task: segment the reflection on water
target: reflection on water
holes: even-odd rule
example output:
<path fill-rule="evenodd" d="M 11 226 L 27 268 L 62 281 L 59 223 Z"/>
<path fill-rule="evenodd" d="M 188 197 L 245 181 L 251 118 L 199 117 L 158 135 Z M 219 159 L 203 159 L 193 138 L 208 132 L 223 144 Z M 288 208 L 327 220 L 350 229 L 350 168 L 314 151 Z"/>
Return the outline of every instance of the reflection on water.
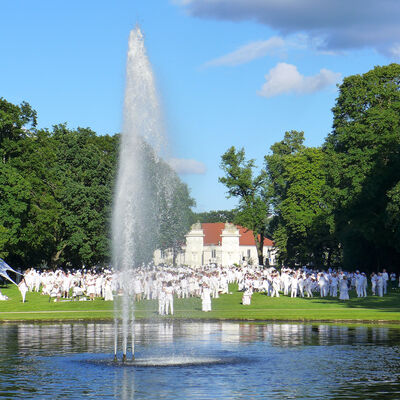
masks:
<path fill-rule="evenodd" d="M 169 360 L 170 367 L 121 366 L 112 363 L 113 325 L 104 323 L 38 324 L 0 325 L 0 397 L 6 398 L 75 399 L 84 397 L 108 399 L 344 399 L 400 399 L 400 369 L 399 348 L 400 330 L 377 326 L 371 327 L 298 324 L 257 324 L 224 322 L 208 323 L 161 322 L 157 323 L 138 323 L 135 328 L 137 356 L 140 360 Z M 178 359 L 193 360 L 216 360 L 222 362 L 175 366 Z"/>

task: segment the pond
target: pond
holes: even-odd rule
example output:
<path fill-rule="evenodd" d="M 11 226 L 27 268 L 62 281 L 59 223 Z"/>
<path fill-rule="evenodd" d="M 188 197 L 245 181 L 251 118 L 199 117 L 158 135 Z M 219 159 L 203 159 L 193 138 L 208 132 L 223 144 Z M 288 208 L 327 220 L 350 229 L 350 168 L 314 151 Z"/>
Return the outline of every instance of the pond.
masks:
<path fill-rule="evenodd" d="M 340 326 L 330 325 L 215 322 L 144 322 L 135 324 L 135 336 L 137 365 L 124 365 L 113 362 L 113 325 L 108 323 L 14 324 L 0 324 L 0 397 L 10 399 L 78 399 L 82 398 L 105 399 L 331 399 L 400 399 L 400 330 L 383 326 Z M 143 361 L 155 359 L 176 361 L 155 366 Z M 182 360 L 192 360 L 182 364 Z"/>

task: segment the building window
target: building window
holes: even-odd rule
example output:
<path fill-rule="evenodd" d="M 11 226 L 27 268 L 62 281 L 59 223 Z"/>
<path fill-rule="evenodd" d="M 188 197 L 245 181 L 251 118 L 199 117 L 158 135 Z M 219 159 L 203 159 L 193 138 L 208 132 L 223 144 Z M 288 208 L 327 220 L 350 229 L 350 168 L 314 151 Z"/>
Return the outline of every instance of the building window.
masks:
<path fill-rule="evenodd" d="M 211 252 L 211 257 L 215 259 L 216 257 L 216 249 L 212 249 Z"/>
<path fill-rule="evenodd" d="M 247 258 L 249 259 L 251 256 L 251 251 L 249 248 L 247 251 Z"/>

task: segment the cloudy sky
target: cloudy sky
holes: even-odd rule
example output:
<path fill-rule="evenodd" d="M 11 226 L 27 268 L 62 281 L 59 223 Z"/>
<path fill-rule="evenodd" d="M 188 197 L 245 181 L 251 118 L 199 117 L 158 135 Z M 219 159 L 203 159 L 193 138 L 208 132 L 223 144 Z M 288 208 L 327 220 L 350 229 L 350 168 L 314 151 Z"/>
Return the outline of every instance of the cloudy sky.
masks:
<path fill-rule="evenodd" d="M 143 29 L 149 57 L 155 72 L 171 148 L 170 163 L 188 184 L 199 211 L 232 208 L 236 201 L 225 199 L 225 188 L 218 183 L 220 156 L 231 146 L 244 147 L 248 156 L 255 159 L 260 167 L 271 145 L 282 138 L 286 130 L 304 130 L 308 146 L 320 145 L 332 126 L 331 110 L 337 96 L 336 85 L 346 76 L 365 72 L 377 65 L 400 61 L 400 2 L 396 0 L 118 0 L 73 0 L 65 1 L 43 0 L 2 0 L 0 35 L 0 96 L 14 103 L 27 101 L 38 111 L 40 128 L 66 121 L 71 128 L 90 127 L 101 135 L 119 132 L 121 125 L 127 43 L 129 32 L 138 22 Z"/>

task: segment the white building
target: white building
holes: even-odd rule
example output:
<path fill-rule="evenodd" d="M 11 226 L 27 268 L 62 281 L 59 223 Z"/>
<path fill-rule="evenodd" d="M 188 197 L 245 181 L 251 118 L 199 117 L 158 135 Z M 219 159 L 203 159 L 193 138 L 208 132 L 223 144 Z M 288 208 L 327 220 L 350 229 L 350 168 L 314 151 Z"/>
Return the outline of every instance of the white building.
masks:
<path fill-rule="evenodd" d="M 248 263 L 257 264 L 258 262 L 257 251 L 252 231 L 237 225 L 229 223 L 197 223 L 192 226 L 190 231 L 186 236 L 186 244 L 182 247 L 182 251 L 177 257 L 176 262 L 179 264 L 189 265 L 194 267 L 210 263 L 216 263 L 225 266 L 235 264 L 239 264 L 245 259 Z M 270 265 L 274 265 L 275 261 L 276 251 L 272 241 L 268 239 L 264 239 L 264 249 L 263 247 L 264 260 L 268 259 Z M 164 251 L 156 250 L 154 254 L 154 261 L 156 264 L 163 263 L 172 263 L 172 251 Z"/>

